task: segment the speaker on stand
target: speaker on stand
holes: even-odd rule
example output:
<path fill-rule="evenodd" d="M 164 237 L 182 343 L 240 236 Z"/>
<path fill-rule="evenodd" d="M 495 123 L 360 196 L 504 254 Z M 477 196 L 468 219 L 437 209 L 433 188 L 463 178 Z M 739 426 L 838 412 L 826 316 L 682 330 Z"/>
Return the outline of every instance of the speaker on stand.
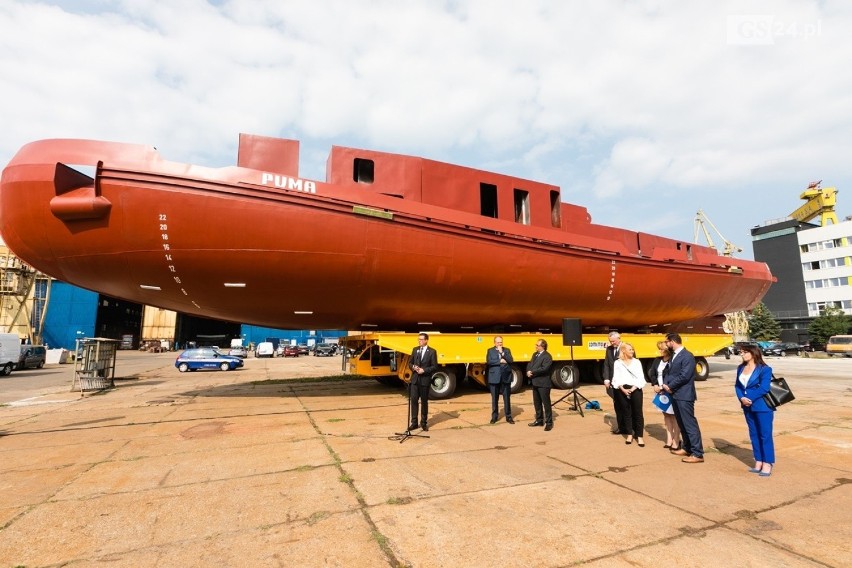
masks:
<path fill-rule="evenodd" d="M 562 323 L 563 346 L 570 346 L 570 352 L 572 367 L 574 369 L 573 346 L 582 344 L 582 324 L 580 318 L 563 318 Z M 568 393 L 551 404 L 551 408 L 568 397 L 572 397 L 573 405 L 568 409 L 578 411 L 583 418 L 584 416 L 583 410 L 580 404 L 580 398 L 587 403 L 590 401 L 577 392 L 576 388 L 572 388 Z"/>

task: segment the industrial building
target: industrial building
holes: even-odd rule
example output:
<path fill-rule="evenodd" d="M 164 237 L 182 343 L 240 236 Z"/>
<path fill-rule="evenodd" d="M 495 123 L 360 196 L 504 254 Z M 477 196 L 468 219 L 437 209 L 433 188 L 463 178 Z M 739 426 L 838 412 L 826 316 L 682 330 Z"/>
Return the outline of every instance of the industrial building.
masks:
<path fill-rule="evenodd" d="M 762 301 L 782 327 L 781 340 L 801 343 L 809 341 L 807 329 L 809 323 L 827 308 L 838 308 L 852 316 L 852 225 L 852 216 L 839 223 L 835 212 L 836 188 L 819 188 L 819 182 L 814 182 L 799 196 L 807 202 L 787 218 L 768 222 L 751 230 L 754 258 L 767 264 L 777 279 Z M 812 223 L 818 216 L 819 223 Z"/>

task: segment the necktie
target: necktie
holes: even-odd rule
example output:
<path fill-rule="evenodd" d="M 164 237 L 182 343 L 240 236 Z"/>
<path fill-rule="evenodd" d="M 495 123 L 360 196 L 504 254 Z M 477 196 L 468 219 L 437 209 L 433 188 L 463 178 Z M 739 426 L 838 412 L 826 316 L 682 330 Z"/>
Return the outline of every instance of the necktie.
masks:
<path fill-rule="evenodd" d="M 420 351 L 420 359 L 421 361 L 424 359 L 425 355 L 426 348 L 424 346 Z"/>

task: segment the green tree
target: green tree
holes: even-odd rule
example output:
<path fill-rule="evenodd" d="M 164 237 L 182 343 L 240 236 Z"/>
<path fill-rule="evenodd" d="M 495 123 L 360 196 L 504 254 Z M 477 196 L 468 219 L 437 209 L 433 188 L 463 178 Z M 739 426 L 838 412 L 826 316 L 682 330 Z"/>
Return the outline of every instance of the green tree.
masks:
<path fill-rule="evenodd" d="M 832 335 L 838 335 L 847 334 L 852 326 L 852 317 L 848 316 L 840 308 L 826 308 L 819 317 L 815 318 L 808 326 L 808 330 L 812 343 L 816 343 L 824 346 Z"/>
<path fill-rule="evenodd" d="M 748 319 L 749 321 L 750 336 L 755 340 L 760 341 L 770 341 L 779 339 L 781 330 L 780 325 L 766 306 L 761 301 L 752 311 Z"/>

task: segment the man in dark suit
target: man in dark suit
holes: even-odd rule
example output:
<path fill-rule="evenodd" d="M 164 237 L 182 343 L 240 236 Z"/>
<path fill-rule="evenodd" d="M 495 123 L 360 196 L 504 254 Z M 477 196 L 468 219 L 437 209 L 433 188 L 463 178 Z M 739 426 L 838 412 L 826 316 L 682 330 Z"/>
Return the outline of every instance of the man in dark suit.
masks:
<path fill-rule="evenodd" d="M 508 423 L 515 424 L 511 414 L 510 395 L 510 389 L 512 378 L 511 364 L 513 360 L 510 349 L 503 347 L 503 338 L 497 335 L 494 339 L 494 347 L 489 348 L 486 353 L 487 379 L 492 401 L 492 407 L 491 424 L 496 423 L 498 418 L 498 400 L 501 393 L 503 395 L 505 416 Z"/>
<path fill-rule="evenodd" d="M 613 376 L 614 362 L 620 357 L 620 344 L 621 346 L 620 334 L 615 331 L 611 331 L 608 336 L 610 344 L 606 349 L 603 367 L 603 381 L 608 394 L 613 400 L 614 409 L 616 420 L 616 424 L 612 429 L 612 434 L 624 434 L 628 430 L 625 424 L 623 424 L 625 413 L 623 409 L 623 398 L 614 396 L 611 387 L 611 383 Z"/>
<path fill-rule="evenodd" d="M 418 346 L 413 349 L 409 362 L 409 366 L 412 371 L 409 387 L 410 407 L 410 421 L 409 430 L 417 429 L 418 425 L 418 406 L 420 406 L 421 412 L 420 426 L 424 431 L 428 431 L 428 400 L 431 383 L 431 377 L 438 367 L 437 362 L 437 353 L 435 349 L 428 346 L 429 335 L 421 332 L 418 336 Z"/>
<path fill-rule="evenodd" d="M 682 337 L 676 333 L 669 333 L 666 337 L 666 344 L 675 352 L 669 362 L 668 373 L 664 376 L 662 389 L 671 395 L 675 416 L 683 436 L 682 448 L 671 452 L 683 456 L 682 461 L 686 463 L 701 463 L 705 460 L 700 429 L 695 414 L 694 408 L 696 399 L 695 378 L 696 365 L 694 356 L 682 346 Z"/>
<path fill-rule="evenodd" d="M 547 341 L 540 338 L 535 344 L 536 352 L 527 366 L 526 374 L 530 379 L 533 390 L 533 402 L 535 410 L 535 421 L 528 425 L 532 427 L 543 426 L 546 432 L 553 429 L 553 421 L 551 403 L 551 381 L 550 372 L 552 364 L 552 357 L 547 351 Z"/>

